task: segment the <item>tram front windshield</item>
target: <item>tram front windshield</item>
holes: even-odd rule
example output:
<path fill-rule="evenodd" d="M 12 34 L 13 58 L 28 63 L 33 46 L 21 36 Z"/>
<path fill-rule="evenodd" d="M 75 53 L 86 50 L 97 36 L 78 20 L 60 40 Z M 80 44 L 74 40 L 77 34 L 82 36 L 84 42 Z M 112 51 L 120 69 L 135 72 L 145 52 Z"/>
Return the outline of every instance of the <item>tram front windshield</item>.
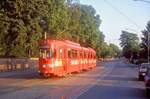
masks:
<path fill-rule="evenodd" d="M 48 48 L 41 48 L 40 51 L 40 58 L 53 58 L 54 57 L 54 53 L 52 49 Z"/>

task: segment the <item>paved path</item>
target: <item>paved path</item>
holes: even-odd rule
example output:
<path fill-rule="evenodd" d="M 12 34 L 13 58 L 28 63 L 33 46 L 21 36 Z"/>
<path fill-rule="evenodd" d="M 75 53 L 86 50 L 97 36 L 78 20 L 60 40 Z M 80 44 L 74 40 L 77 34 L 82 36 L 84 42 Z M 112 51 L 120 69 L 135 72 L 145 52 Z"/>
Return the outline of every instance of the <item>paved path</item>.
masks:
<path fill-rule="evenodd" d="M 73 74 L 65 78 L 60 78 L 42 79 L 38 74 L 36 70 L 28 70 L 24 71 L 12 72 L 0 73 L 0 99 L 147 99 L 145 95 L 145 90 L 144 83 L 137 80 L 137 69 L 136 67 L 132 65 L 126 64 L 122 61 L 118 60 L 115 61 L 107 62 L 100 63 L 102 62 L 98 62 L 96 68 L 89 71 L 83 72 L 79 74 Z"/>

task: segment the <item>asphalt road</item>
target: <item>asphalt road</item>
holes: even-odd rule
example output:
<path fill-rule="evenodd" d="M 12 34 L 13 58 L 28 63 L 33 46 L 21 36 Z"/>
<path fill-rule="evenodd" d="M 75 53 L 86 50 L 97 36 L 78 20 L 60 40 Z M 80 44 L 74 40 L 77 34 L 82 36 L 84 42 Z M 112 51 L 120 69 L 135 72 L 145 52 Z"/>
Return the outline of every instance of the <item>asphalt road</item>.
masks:
<path fill-rule="evenodd" d="M 146 97 L 144 84 L 142 81 L 138 81 L 137 77 L 138 73 L 136 66 L 129 64 L 126 63 L 120 60 L 115 60 L 117 61 L 103 62 L 99 62 L 97 63 L 97 67 L 91 70 L 77 74 L 73 74 L 68 76 L 64 78 L 56 78 L 58 77 L 48 79 L 44 79 L 39 76 L 36 70 L 31 70 L 19 71 L 0 73 L 0 99 L 148 99 L 148 97 Z"/>

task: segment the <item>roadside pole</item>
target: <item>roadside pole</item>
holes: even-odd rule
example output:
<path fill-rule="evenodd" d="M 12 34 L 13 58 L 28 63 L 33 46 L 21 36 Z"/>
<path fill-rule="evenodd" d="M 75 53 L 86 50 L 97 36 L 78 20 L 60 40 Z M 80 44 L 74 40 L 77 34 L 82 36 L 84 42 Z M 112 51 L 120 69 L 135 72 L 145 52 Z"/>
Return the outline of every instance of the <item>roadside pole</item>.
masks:
<path fill-rule="evenodd" d="M 149 39 L 149 35 L 150 33 L 148 31 L 148 37 L 147 35 L 148 41 L 147 47 L 148 53 L 148 64 L 149 62 L 149 52 L 150 54 L 149 49 L 149 44 L 150 46 Z"/>

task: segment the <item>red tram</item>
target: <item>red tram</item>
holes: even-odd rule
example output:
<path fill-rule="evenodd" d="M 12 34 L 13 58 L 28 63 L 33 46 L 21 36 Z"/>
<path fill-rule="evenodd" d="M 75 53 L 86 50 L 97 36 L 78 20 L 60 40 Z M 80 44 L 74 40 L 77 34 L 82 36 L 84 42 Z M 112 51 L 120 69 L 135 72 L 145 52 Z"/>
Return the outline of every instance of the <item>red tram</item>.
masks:
<path fill-rule="evenodd" d="M 80 44 L 69 41 L 68 40 L 64 41 L 54 40 L 46 39 L 40 42 L 40 49 L 39 66 L 39 72 L 42 76 L 46 77 L 53 76 L 63 76 L 66 74 L 68 74 L 74 72 L 79 72 L 83 70 L 88 70 L 88 69 L 96 67 L 96 51 L 91 48 L 89 48 L 81 47 Z"/>

